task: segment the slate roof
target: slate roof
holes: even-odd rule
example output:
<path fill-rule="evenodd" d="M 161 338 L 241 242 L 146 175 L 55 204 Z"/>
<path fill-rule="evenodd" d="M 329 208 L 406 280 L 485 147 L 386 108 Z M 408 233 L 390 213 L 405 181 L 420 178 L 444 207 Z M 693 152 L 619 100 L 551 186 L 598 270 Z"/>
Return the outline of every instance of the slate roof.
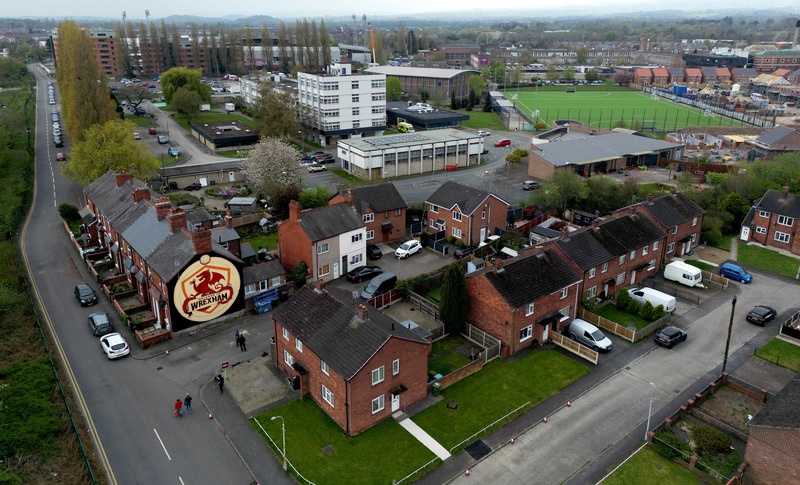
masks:
<path fill-rule="evenodd" d="M 545 143 L 537 145 L 538 151 L 531 152 L 558 167 L 568 164 L 582 164 L 623 158 L 629 155 L 648 154 L 668 149 L 681 147 L 680 144 L 671 143 L 645 137 L 621 133 L 615 133 L 606 135 L 594 136 L 587 134 L 584 138 L 560 141 L 555 143 Z"/>
<path fill-rule="evenodd" d="M 321 292 L 310 286 L 305 286 L 291 298 L 273 311 L 272 317 L 279 325 L 283 326 L 346 381 L 354 377 L 359 371 L 390 338 L 398 338 L 412 342 L 428 345 L 427 341 L 394 320 L 368 305 L 366 317 L 363 321 L 357 318 L 358 305 L 363 304 L 363 299 L 353 298 L 350 291 L 329 287 Z"/>
<path fill-rule="evenodd" d="M 133 205 L 133 195 L 136 187 L 145 187 L 144 182 L 134 179 L 132 184 L 123 184 L 117 188 L 116 181 L 116 174 L 114 170 L 109 170 L 84 189 L 84 193 L 88 196 L 95 206 L 97 206 L 106 218 L 108 220 L 113 222 L 117 217 L 128 209 Z"/>
<path fill-rule="evenodd" d="M 793 378 L 788 384 L 771 399 L 767 403 L 753 418 L 748 425 L 753 426 L 759 426 L 789 429 L 796 429 L 800 428 L 800 413 L 796 412 L 800 404 L 800 375 Z"/>
<path fill-rule="evenodd" d="M 162 246 L 166 249 L 154 252 L 150 257 L 146 259 L 147 264 L 165 281 L 170 281 L 188 262 L 195 255 L 193 239 L 190 235 L 181 230 L 177 230 L 162 241 Z"/>
<path fill-rule="evenodd" d="M 177 177 L 191 175 L 195 175 L 241 170 L 245 159 L 232 159 L 230 160 L 224 160 L 205 163 L 183 164 L 178 164 L 168 165 L 158 170 L 165 177 Z"/>
<path fill-rule="evenodd" d="M 680 68 L 666 68 L 669 73 L 671 77 L 683 78 L 685 75 L 684 69 Z"/>
<path fill-rule="evenodd" d="M 216 219 L 204 208 L 198 208 L 196 209 L 185 210 L 186 217 L 187 221 L 187 227 L 192 228 L 195 223 L 200 223 L 206 221 Z"/>
<path fill-rule="evenodd" d="M 757 138 L 754 142 L 769 146 L 778 143 L 787 137 L 797 132 L 798 130 L 779 125 L 774 127 Z"/>
<path fill-rule="evenodd" d="M 580 282 L 582 278 L 569 264 L 552 249 L 546 249 L 541 256 L 534 254 L 530 254 L 506 260 L 501 271 L 496 271 L 491 267 L 469 274 L 467 278 L 485 277 L 512 308 L 517 309 L 568 286 Z"/>
<path fill-rule="evenodd" d="M 359 210 L 359 214 L 364 214 L 369 207 L 377 213 L 399 209 L 408 207 L 406 203 L 395 187 L 393 183 L 384 183 L 382 184 L 373 185 L 349 189 L 353 198 L 354 206 Z M 347 195 L 348 191 L 344 190 L 339 193 L 347 200 Z"/>
<path fill-rule="evenodd" d="M 670 228 L 703 215 L 706 212 L 682 193 L 677 192 L 674 194 L 669 194 L 656 198 L 651 202 L 643 202 L 639 204 L 665 227 Z"/>
<path fill-rule="evenodd" d="M 323 240 L 350 231 L 366 227 L 361 218 L 349 204 L 341 203 L 309 210 L 301 212 L 298 222 L 312 242 Z"/>
<path fill-rule="evenodd" d="M 251 266 L 248 266 L 243 269 L 243 285 L 253 284 L 257 282 L 267 280 L 277 276 L 285 275 L 285 270 L 278 259 L 273 260 Z"/>
<path fill-rule="evenodd" d="M 210 230 L 211 234 L 212 241 L 220 244 L 231 241 L 240 239 L 239 234 L 233 229 L 224 226 L 216 228 Z"/>
<path fill-rule="evenodd" d="M 737 79 L 746 78 L 751 78 L 757 76 L 758 72 L 753 68 L 735 68 L 731 70 L 731 74 L 736 74 Z"/>
<path fill-rule="evenodd" d="M 666 237 L 666 233 L 653 223 L 648 217 L 637 213 L 600 221 L 597 228 L 587 226 L 571 233 L 567 239 L 559 239 L 556 243 L 569 258 L 583 271 L 596 267 L 606 262 L 612 261 L 633 251 Z"/>
<path fill-rule="evenodd" d="M 454 182 L 450 181 L 445 181 L 426 201 L 427 203 L 452 210 L 457 205 L 462 213 L 467 215 L 471 214 L 478 209 L 483 201 L 492 194 L 488 192 Z"/>
<path fill-rule="evenodd" d="M 795 194 L 789 193 L 784 201 L 780 199 L 783 192 L 769 189 L 761 199 L 755 204 L 754 209 L 761 210 L 798 219 L 800 219 L 800 198 Z"/>
<path fill-rule="evenodd" d="M 138 203 L 136 209 L 128 212 L 132 217 L 135 213 L 136 218 L 130 217 L 126 217 L 130 222 L 123 230 L 121 226 L 114 225 L 115 229 L 139 255 L 147 260 L 153 253 L 171 233 L 169 225 L 169 219 L 165 217 L 157 221 L 156 209 L 145 203 Z"/>

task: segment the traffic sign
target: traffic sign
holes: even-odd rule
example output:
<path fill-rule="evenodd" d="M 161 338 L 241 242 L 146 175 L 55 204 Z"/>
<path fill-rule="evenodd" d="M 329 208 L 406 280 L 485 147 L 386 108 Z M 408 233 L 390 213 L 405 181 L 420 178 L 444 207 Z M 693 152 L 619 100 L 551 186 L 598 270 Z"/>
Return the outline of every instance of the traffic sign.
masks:
<path fill-rule="evenodd" d="M 229 366 L 229 362 L 227 361 L 225 362 L 223 362 L 221 366 L 221 369 L 227 369 Z"/>

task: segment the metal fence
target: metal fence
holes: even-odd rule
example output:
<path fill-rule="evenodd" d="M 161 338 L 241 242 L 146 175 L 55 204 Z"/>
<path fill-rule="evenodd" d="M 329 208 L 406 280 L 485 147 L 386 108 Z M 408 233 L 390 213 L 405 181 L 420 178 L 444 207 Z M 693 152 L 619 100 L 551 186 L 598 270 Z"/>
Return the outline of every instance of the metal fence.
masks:
<path fill-rule="evenodd" d="M 277 444 L 266 431 L 258 420 L 254 418 L 251 418 L 258 426 L 266 437 L 267 437 L 274 448 L 277 452 L 279 456 L 285 460 L 287 466 L 287 470 L 291 468 L 299 482 L 308 485 L 317 485 L 302 475 L 290 461 L 280 452 L 281 448 Z"/>
<path fill-rule="evenodd" d="M 464 440 L 459 443 L 455 445 L 449 450 L 451 454 L 458 449 L 463 445 L 480 436 L 488 430 L 506 419 L 510 416 L 518 412 L 522 409 L 530 405 L 532 403 L 529 401 L 524 404 L 518 407 L 512 411 L 501 417 L 496 420 L 487 426 L 483 428 Z"/>
<path fill-rule="evenodd" d="M 722 107 L 712 105 L 708 101 L 700 99 L 691 99 L 675 95 L 674 93 L 658 88 L 646 88 L 642 91 L 649 93 L 654 92 L 658 95 L 672 100 L 674 102 L 689 105 L 701 109 L 705 113 L 711 113 L 718 114 L 737 121 L 761 127 L 770 127 L 774 126 L 774 113 L 771 113 L 767 110 L 759 110 L 755 112 L 738 112 L 734 109 L 729 109 Z"/>
<path fill-rule="evenodd" d="M 691 455 L 670 445 L 664 441 L 654 436 L 652 438 L 653 443 L 656 444 L 655 449 L 663 456 L 665 455 L 659 450 L 659 446 L 669 449 L 673 452 L 676 457 L 680 458 L 686 467 L 691 468 Z M 726 478 L 720 473 L 704 464 L 699 459 L 695 463 L 695 467 L 722 483 L 726 482 Z"/>
<path fill-rule="evenodd" d="M 502 344 L 500 340 L 478 328 L 468 323 L 466 323 L 463 334 L 468 339 L 483 347 L 485 349 L 484 358 L 484 363 L 487 363 L 500 356 Z"/>

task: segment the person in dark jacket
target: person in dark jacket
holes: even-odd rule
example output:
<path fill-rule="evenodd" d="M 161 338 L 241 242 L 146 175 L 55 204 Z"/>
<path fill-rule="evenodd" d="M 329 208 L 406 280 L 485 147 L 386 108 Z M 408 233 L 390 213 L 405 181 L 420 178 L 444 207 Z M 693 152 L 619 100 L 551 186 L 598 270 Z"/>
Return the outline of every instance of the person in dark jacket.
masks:
<path fill-rule="evenodd" d="M 223 393 L 224 383 L 224 378 L 221 374 L 217 374 L 215 378 L 215 379 L 219 386 L 220 392 L 221 393 Z"/>
<path fill-rule="evenodd" d="M 192 405 L 191 406 L 192 398 L 187 392 L 183 402 L 184 405 L 190 413 L 191 414 L 193 414 Z"/>
<path fill-rule="evenodd" d="M 237 347 L 240 347 L 241 341 L 241 337 L 239 332 L 238 329 L 236 329 L 235 334 L 235 342 Z"/>
<path fill-rule="evenodd" d="M 240 347 L 243 352 L 246 351 L 246 340 L 244 335 L 242 333 L 239 338 L 239 343 Z"/>

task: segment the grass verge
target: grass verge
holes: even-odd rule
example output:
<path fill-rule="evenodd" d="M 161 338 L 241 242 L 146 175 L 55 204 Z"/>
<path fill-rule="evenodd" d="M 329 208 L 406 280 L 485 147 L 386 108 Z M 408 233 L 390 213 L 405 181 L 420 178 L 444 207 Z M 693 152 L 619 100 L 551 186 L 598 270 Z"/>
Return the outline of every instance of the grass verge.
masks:
<path fill-rule="evenodd" d="M 468 115 L 470 119 L 462 122 L 461 125 L 468 128 L 501 131 L 508 131 L 505 127 L 502 121 L 495 113 L 491 112 L 486 113 L 481 111 L 475 111 L 457 110 L 458 113 Z"/>
<path fill-rule="evenodd" d="M 632 326 L 639 330 L 643 329 L 652 322 L 644 319 L 637 315 L 633 315 L 626 311 L 618 308 L 615 304 L 611 303 L 597 308 L 595 313 L 603 317 L 613 321 L 623 326 L 628 327 Z"/>
<path fill-rule="evenodd" d="M 685 263 L 696 267 L 702 270 L 709 271 L 714 271 L 716 267 L 710 264 L 706 263 L 696 260 L 685 260 Z"/>
<path fill-rule="evenodd" d="M 697 485 L 698 477 L 692 472 L 679 464 L 667 459 L 648 446 L 646 446 L 611 475 L 603 481 L 603 485 L 626 485 L 630 484 L 645 485 Z"/>
<path fill-rule="evenodd" d="M 452 352 L 444 356 L 429 362 L 428 367 L 429 372 L 432 371 L 436 374 L 446 375 L 462 367 L 470 362 L 469 358 L 457 352 Z"/>
<path fill-rule="evenodd" d="M 756 351 L 756 356 L 763 359 L 789 369 L 795 372 L 800 372 L 800 347 L 776 338 L 774 338 L 765 345 Z"/>
<path fill-rule="evenodd" d="M 338 176 L 348 182 L 354 185 L 358 185 L 364 183 L 365 181 L 356 176 L 349 173 L 342 169 L 330 169 L 329 172 L 334 174 Z"/>
<path fill-rule="evenodd" d="M 753 266 L 789 277 L 794 278 L 797 274 L 800 261 L 792 257 L 784 255 L 773 250 L 744 244 L 740 244 L 738 248 L 738 261 L 744 264 Z"/>
<path fill-rule="evenodd" d="M 233 151 L 218 152 L 215 154 L 222 156 L 230 158 L 247 158 L 249 155 L 249 151 L 245 150 L 231 150 Z"/>

